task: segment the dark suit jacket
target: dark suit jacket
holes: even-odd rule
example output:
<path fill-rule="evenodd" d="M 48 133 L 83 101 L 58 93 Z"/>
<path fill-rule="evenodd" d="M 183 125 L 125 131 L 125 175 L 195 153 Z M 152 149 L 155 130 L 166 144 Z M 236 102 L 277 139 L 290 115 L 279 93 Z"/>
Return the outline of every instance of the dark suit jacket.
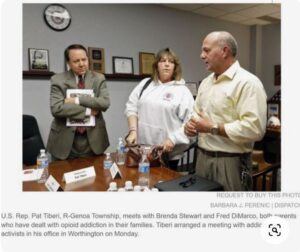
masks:
<path fill-rule="evenodd" d="M 51 125 L 47 146 L 47 150 L 56 158 L 64 160 L 68 157 L 71 151 L 75 133 L 76 127 L 66 127 L 66 118 L 77 119 L 84 119 L 86 110 L 87 107 L 100 111 L 96 117 L 96 127 L 87 127 L 87 135 L 91 148 L 95 154 L 103 153 L 109 145 L 109 141 L 105 123 L 102 112 L 106 111 L 110 105 L 110 101 L 104 75 L 91 71 L 87 71 L 85 75 L 85 89 L 93 89 L 95 97 L 86 97 L 82 96 L 79 98 L 80 102 L 80 105 L 74 104 L 68 104 L 64 103 L 67 89 L 78 89 L 75 77 L 72 71 L 66 72 L 54 75 L 51 79 L 51 83 L 50 102 L 51 112 L 54 117 L 54 119 Z"/>

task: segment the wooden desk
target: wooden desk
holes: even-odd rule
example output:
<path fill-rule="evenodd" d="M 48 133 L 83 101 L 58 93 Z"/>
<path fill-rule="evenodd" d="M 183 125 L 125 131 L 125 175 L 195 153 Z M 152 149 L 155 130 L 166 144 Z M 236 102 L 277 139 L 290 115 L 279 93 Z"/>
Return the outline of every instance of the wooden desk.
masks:
<path fill-rule="evenodd" d="M 49 164 L 49 174 L 53 176 L 65 191 L 105 191 L 108 189 L 110 181 L 113 181 L 109 171 L 103 169 L 103 160 L 105 156 L 101 154 L 101 156 L 82 158 L 72 160 L 62 161 L 56 161 Z M 95 166 L 96 177 L 89 179 L 84 180 L 74 183 L 66 185 L 62 180 L 64 173 L 88 167 L 90 166 Z M 179 173 L 164 167 L 150 167 L 150 188 L 159 181 L 164 181 L 183 176 Z M 138 184 L 138 168 L 130 168 L 123 166 L 124 167 L 119 167 L 122 175 L 122 179 L 115 179 L 114 181 L 117 183 L 118 187 L 124 187 L 125 181 L 130 180 L 133 182 L 133 186 Z M 40 184 L 35 181 L 28 182 L 23 182 L 23 191 L 48 191 L 44 184 Z M 26 168 L 34 168 L 32 167 L 23 167 Z"/>

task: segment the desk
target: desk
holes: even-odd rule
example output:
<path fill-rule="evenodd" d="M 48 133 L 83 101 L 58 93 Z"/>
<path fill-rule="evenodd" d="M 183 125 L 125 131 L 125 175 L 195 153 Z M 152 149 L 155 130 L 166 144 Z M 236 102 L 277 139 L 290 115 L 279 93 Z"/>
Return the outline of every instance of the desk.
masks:
<path fill-rule="evenodd" d="M 108 189 L 110 181 L 113 181 L 111 176 L 109 170 L 104 170 L 103 167 L 104 154 L 99 156 L 82 158 L 70 160 L 62 161 L 56 161 L 49 164 L 49 174 L 53 176 L 65 191 L 105 191 Z M 68 184 L 66 185 L 62 180 L 64 173 L 85 168 L 91 166 L 95 166 L 96 177 L 76 182 L 77 183 Z M 180 173 L 174 171 L 164 167 L 150 167 L 150 189 L 155 184 L 160 181 L 165 181 L 182 176 Z M 119 167 L 123 178 L 113 180 L 117 183 L 118 187 L 124 187 L 125 181 L 130 179 L 133 183 L 134 186 L 138 184 L 138 168 L 130 168 L 123 166 Z M 23 182 L 23 191 L 48 191 L 44 184 L 40 184 L 35 181 L 28 182 Z M 26 168 L 33 168 L 32 166 L 30 167 L 23 167 Z"/>

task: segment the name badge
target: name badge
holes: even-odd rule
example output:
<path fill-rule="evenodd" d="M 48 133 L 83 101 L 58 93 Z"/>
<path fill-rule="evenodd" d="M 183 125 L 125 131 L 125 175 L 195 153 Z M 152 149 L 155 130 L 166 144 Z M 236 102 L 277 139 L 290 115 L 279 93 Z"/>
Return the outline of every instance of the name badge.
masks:
<path fill-rule="evenodd" d="M 50 191 L 54 192 L 59 191 L 63 191 L 63 190 L 60 185 L 55 179 L 52 175 L 50 175 L 47 180 L 45 184 L 46 188 Z"/>
<path fill-rule="evenodd" d="M 112 178 L 112 179 L 119 178 L 123 177 L 122 176 L 120 171 L 116 163 L 114 162 L 110 169 L 109 168 Z"/>
<path fill-rule="evenodd" d="M 89 167 L 74 171 L 70 172 L 64 174 L 63 179 L 66 183 L 67 184 L 74 182 L 76 182 L 84 179 L 89 178 L 96 176 L 94 167 L 92 166 L 90 167 Z"/>

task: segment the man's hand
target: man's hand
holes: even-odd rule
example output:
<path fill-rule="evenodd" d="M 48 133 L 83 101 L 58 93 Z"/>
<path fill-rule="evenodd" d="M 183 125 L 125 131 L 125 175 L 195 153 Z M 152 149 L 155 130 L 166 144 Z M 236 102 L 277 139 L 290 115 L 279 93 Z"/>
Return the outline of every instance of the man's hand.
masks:
<path fill-rule="evenodd" d="M 197 117 L 192 117 L 191 121 L 193 126 L 194 126 L 197 131 L 197 132 L 204 133 L 209 133 L 211 128 L 212 128 L 213 124 L 204 114 L 203 112 L 199 112 Z"/>
<path fill-rule="evenodd" d="M 96 116 L 99 112 L 99 111 L 95 109 L 91 109 L 91 114 L 92 116 Z"/>
<path fill-rule="evenodd" d="M 190 119 L 185 125 L 184 128 L 184 132 L 187 136 L 192 137 L 193 137 L 197 135 L 197 131 L 194 125 Z"/>
<path fill-rule="evenodd" d="M 206 118 L 203 112 L 201 112 L 197 114 L 199 115 L 197 116 L 193 116 L 186 124 L 184 128 L 184 131 L 187 136 L 195 136 L 198 132 L 203 133 L 209 133 L 211 128 L 212 128 L 213 124 L 207 117 Z"/>
<path fill-rule="evenodd" d="M 72 98 L 65 98 L 64 102 L 67 103 L 71 104 L 75 104 L 75 98 L 71 97 Z"/>

